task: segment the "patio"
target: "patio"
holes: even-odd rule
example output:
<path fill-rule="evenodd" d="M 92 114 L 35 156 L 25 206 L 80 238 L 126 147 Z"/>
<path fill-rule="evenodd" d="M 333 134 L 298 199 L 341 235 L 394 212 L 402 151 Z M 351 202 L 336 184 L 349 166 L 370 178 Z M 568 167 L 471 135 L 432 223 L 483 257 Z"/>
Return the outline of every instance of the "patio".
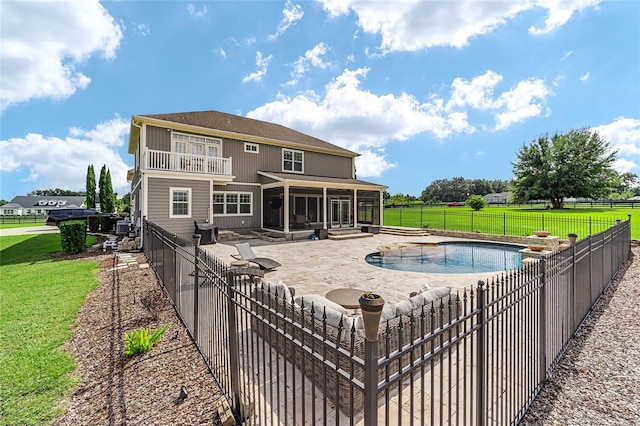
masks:
<path fill-rule="evenodd" d="M 353 288 L 372 291 L 381 295 L 390 304 L 407 298 L 412 291 L 418 291 L 425 283 L 431 287 L 450 286 L 453 291 L 474 286 L 478 280 L 487 280 L 496 276 L 499 272 L 479 274 L 443 274 L 408 272 L 389 270 L 370 265 L 365 260 L 366 255 L 376 252 L 378 246 L 406 242 L 430 243 L 457 240 L 453 238 L 432 236 L 424 237 L 413 237 L 377 234 L 370 238 L 356 239 L 339 241 L 329 240 L 301 240 L 283 243 L 269 243 L 258 239 L 248 240 L 257 256 L 271 258 L 283 264 L 275 270 L 265 274 L 265 279 L 272 282 L 282 281 L 296 289 L 296 294 L 301 295 L 314 293 L 324 295 L 329 291 L 338 288 Z M 231 241 L 210 245 L 202 245 L 204 249 L 227 264 L 236 259 L 230 255 L 238 253 L 234 245 L 237 241 Z"/>

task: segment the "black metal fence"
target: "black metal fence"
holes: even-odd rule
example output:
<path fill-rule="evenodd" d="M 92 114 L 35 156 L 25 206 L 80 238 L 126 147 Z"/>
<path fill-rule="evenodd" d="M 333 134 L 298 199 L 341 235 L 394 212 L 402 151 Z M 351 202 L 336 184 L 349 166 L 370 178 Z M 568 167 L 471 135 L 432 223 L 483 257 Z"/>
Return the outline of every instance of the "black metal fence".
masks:
<path fill-rule="evenodd" d="M 495 213 L 488 211 L 459 210 L 451 209 L 437 210 L 426 207 L 409 207 L 385 210 L 385 225 L 462 231 L 483 233 L 499 235 L 522 236 L 532 235 L 535 231 L 542 230 L 550 231 L 554 235 L 566 235 L 571 232 L 580 235 L 590 235 L 601 232 L 615 224 L 616 219 L 571 214 L 561 215 L 554 214 L 510 213 Z M 624 216 L 618 219 L 626 219 Z"/>
<path fill-rule="evenodd" d="M 438 424 L 517 424 L 550 375 L 585 316 L 631 254 L 630 221 L 625 221 L 538 261 L 461 292 L 382 322 L 376 339 L 367 340 L 351 319 L 343 318 L 336 324 L 323 312 L 301 309 L 289 294 L 268 292 L 264 282 L 230 273 L 228 267 L 188 241 L 181 240 L 149 222 L 144 223 L 144 251 L 237 416 L 244 424 L 354 424 L 362 421 L 365 425 Z"/>
<path fill-rule="evenodd" d="M 35 223 L 33 224 L 44 223 L 46 220 L 46 215 L 0 215 L 0 223 L 5 224 Z"/>

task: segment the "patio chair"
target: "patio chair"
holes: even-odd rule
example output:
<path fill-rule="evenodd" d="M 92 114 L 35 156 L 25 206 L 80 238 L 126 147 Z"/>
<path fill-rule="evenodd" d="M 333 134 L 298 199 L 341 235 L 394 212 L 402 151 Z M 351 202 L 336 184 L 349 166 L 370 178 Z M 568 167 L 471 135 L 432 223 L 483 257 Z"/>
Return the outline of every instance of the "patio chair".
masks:
<path fill-rule="evenodd" d="M 259 265 L 260 269 L 267 271 L 274 269 L 282 265 L 274 260 L 267 258 L 256 257 L 256 256 L 248 242 L 241 243 L 235 244 L 236 249 L 238 250 L 238 254 L 231 256 L 239 260 L 246 260 Z"/>

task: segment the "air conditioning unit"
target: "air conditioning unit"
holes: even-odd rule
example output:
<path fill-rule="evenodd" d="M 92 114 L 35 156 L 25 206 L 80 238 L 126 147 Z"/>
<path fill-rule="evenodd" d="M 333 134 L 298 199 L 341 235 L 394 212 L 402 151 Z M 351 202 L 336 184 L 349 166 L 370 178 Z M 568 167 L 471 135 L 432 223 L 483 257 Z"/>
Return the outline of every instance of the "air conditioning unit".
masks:
<path fill-rule="evenodd" d="M 127 235 L 130 231 L 130 222 L 123 220 L 122 221 L 118 221 L 116 224 L 116 234 L 119 235 Z"/>

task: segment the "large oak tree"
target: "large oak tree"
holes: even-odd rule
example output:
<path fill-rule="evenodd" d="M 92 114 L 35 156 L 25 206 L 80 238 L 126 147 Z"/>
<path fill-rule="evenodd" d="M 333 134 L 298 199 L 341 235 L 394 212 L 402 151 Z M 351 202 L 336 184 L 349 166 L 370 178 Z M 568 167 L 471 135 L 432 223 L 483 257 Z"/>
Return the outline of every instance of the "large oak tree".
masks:
<path fill-rule="evenodd" d="M 612 167 L 616 154 L 607 142 L 598 133 L 587 128 L 577 130 L 572 130 L 565 134 L 555 134 L 550 138 L 546 135 L 541 136 L 529 145 L 525 145 L 517 154 L 516 161 L 512 163 L 515 178 L 513 184 L 514 199 L 518 202 L 525 202 L 531 200 L 549 200 L 555 210 L 563 207 L 563 200 L 568 197 L 600 198 L 606 196 L 615 184 L 617 174 Z"/>

